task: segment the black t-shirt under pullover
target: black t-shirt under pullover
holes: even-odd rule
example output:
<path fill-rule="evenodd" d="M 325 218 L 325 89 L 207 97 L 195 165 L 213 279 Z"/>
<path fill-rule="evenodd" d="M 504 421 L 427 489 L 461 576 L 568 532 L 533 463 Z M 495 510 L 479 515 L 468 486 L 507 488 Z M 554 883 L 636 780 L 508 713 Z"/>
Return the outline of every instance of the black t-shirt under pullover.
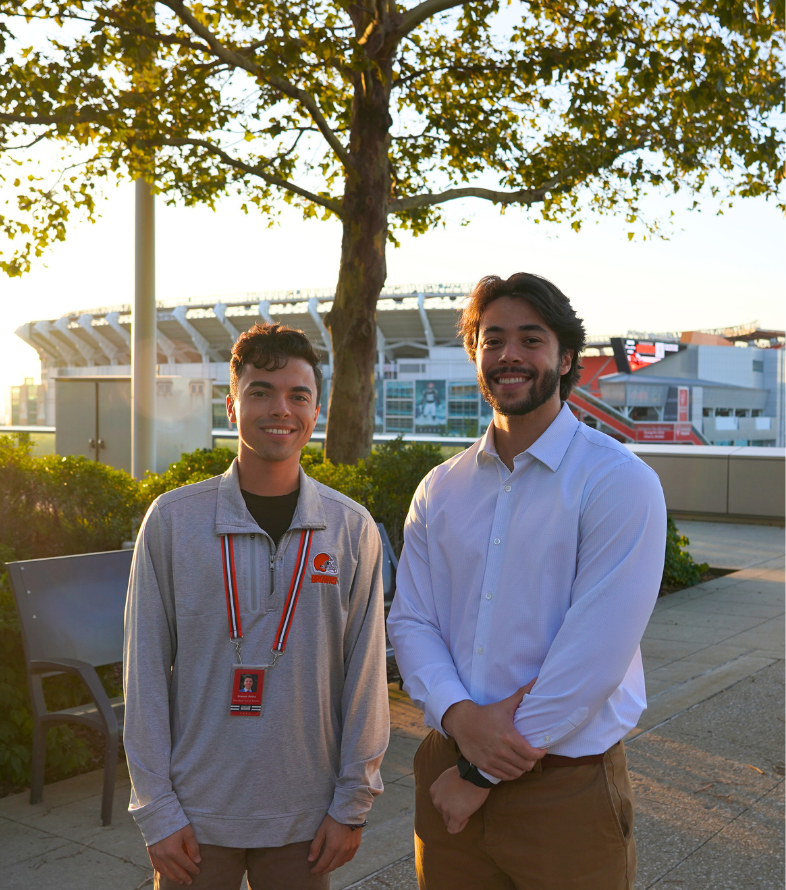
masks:
<path fill-rule="evenodd" d="M 299 494 L 299 488 L 287 495 L 271 497 L 260 496 L 241 489 L 241 493 L 250 514 L 257 523 L 272 539 L 276 547 L 284 533 L 290 526 L 297 505 Z"/>

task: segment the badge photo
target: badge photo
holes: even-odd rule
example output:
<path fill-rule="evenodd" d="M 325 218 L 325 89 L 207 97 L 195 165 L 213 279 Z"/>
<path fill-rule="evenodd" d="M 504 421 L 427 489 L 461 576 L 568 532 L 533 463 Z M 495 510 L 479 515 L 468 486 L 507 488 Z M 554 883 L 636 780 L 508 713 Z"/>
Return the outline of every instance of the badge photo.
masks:
<path fill-rule="evenodd" d="M 336 557 L 325 552 L 320 552 L 313 558 L 312 565 L 314 573 L 311 576 L 312 583 L 324 583 L 336 585 L 338 578 L 338 565 Z"/>
<path fill-rule="evenodd" d="M 264 666 L 234 665 L 231 672 L 231 683 L 230 716 L 261 716 L 265 674 Z"/>

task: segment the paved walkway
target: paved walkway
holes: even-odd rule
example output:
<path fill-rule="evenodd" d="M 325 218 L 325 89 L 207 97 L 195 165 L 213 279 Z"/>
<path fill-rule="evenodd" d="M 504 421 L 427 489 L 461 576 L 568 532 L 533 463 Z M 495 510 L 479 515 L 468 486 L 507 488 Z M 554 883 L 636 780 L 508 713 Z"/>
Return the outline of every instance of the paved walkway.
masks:
<path fill-rule="evenodd" d="M 685 890 L 781 890 L 783 883 L 782 844 L 784 559 L 781 533 L 780 554 L 768 550 L 758 564 L 659 600 L 642 645 L 650 706 L 627 741 L 638 804 L 637 841 L 639 849 L 639 889 L 657 887 Z M 72 890 L 137 890 L 151 883 L 151 871 L 140 835 L 127 814 L 128 777 L 119 777 L 112 828 L 98 828 L 101 772 L 46 786 L 43 804 L 29 806 L 26 793 L 0 800 L 0 884 L 5 890 L 35 886 Z M 374 806 L 358 857 L 334 875 L 333 888 L 415 890 L 412 825 L 414 796 L 411 759 L 425 731 L 419 713 L 395 685 L 391 686 L 392 741 L 382 768 L 386 791 Z M 746 541 L 730 559 L 745 560 Z M 711 541 L 714 528 L 703 533 Z"/>
<path fill-rule="evenodd" d="M 676 524 L 680 533 L 686 536 L 690 542 L 687 548 L 697 563 L 707 562 L 713 568 L 740 569 L 760 564 L 765 561 L 783 555 L 785 531 L 782 527 L 764 525 L 678 520 Z"/>

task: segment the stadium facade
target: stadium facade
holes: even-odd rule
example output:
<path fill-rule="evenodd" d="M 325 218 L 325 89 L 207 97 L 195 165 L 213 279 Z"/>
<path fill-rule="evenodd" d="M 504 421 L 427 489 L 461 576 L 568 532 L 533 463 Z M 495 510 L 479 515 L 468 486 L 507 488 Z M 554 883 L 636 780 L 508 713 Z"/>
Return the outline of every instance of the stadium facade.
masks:
<path fill-rule="evenodd" d="M 760 330 L 756 324 L 704 335 L 631 333 L 622 338 L 591 337 L 584 364 L 585 371 L 571 406 L 580 418 L 623 441 L 737 445 L 784 446 L 784 332 Z M 490 410 L 479 396 L 473 369 L 457 338 L 456 320 L 469 285 L 440 284 L 385 288 L 377 307 L 376 430 L 377 434 L 464 439 L 476 437 L 490 419 Z M 261 321 L 278 321 L 303 330 L 321 352 L 328 400 L 331 375 L 330 337 L 323 320 L 332 305 L 333 292 L 317 290 L 236 295 L 157 303 L 159 399 L 158 418 L 163 421 L 175 401 L 161 400 L 182 390 L 181 417 L 190 396 L 194 411 L 205 412 L 204 425 L 214 440 L 233 435 L 223 406 L 228 391 L 230 350 L 239 333 Z M 39 353 L 42 384 L 14 387 L 9 396 L 6 426 L 57 428 L 58 387 L 70 381 L 127 381 L 130 374 L 131 316 L 128 304 L 74 312 L 57 319 L 30 321 L 15 333 Z M 325 410 L 316 431 L 324 431 Z"/>

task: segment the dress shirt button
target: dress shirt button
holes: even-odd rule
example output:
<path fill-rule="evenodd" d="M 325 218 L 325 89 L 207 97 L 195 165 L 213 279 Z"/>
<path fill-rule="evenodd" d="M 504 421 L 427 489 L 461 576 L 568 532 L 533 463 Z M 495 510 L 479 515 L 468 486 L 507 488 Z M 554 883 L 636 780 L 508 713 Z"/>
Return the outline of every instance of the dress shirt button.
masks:
<path fill-rule="evenodd" d="M 491 600 L 492 598 L 492 594 L 491 592 L 487 592 L 485 595 L 485 596 L 487 600 Z"/>
<path fill-rule="evenodd" d="M 549 742 L 551 741 L 551 737 L 549 736 L 545 736 L 544 739 L 545 742 Z"/>
<path fill-rule="evenodd" d="M 478 655 L 482 655 L 484 650 L 482 646 L 480 647 L 478 647 L 477 652 Z"/>
<path fill-rule="evenodd" d="M 506 485 L 505 487 L 505 491 L 508 492 L 512 491 L 511 490 L 511 486 L 510 485 Z"/>
<path fill-rule="evenodd" d="M 499 538 L 495 538 L 493 541 L 493 542 L 495 545 L 499 545 L 500 544 L 500 540 Z"/>

